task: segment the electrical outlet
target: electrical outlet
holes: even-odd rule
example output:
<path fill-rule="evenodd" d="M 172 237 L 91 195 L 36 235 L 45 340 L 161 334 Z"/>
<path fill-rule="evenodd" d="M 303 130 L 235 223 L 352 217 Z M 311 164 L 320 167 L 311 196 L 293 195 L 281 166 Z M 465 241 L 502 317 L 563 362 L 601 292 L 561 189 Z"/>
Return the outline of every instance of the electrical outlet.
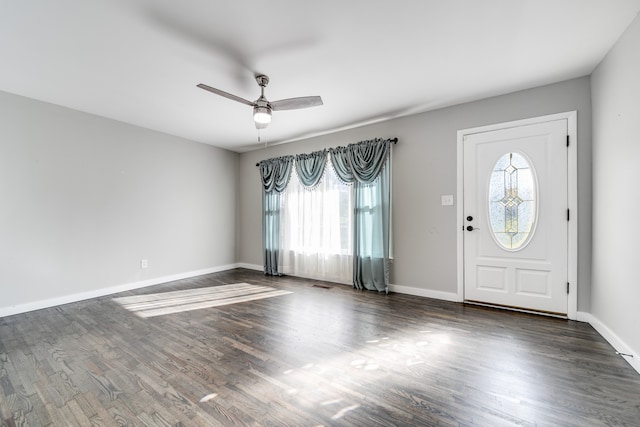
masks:
<path fill-rule="evenodd" d="M 141 269 L 145 269 L 148 268 L 148 260 L 146 259 L 141 259 L 140 262 L 140 267 Z"/>
<path fill-rule="evenodd" d="M 441 198 L 441 205 L 444 206 L 452 206 L 454 203 L 454 196 L 452 195 L 442 195 Z"/>

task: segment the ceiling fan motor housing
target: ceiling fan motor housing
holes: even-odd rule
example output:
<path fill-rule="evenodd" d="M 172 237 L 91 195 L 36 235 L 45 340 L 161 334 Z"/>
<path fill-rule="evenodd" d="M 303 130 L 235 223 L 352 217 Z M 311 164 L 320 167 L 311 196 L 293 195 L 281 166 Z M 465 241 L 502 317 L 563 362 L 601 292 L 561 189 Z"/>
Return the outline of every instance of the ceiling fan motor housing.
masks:
<path fill-rule="evenodd" d="M 253 115 L 255 124 L 257 128 L 261 128 L 266 127 L 267 124 L 271 122 L 272 109 L 270 104 L 264 95 L 264 88 L 269 84 L 269 78 L 265 75 L 257 75 L 256 80 L 258 84 L 261 88 L 261 93 L 260 97 L 256 100 L 254 104 Z"/>
<path fill-rule="evenodd" d="M 255 105 L 253 109 L 253 115 L 256 125 L 261 124 L 267 124 L 271 122 L 272 109 L 269 103 L 265 97 L 262 95 L 255 101 Z"/>

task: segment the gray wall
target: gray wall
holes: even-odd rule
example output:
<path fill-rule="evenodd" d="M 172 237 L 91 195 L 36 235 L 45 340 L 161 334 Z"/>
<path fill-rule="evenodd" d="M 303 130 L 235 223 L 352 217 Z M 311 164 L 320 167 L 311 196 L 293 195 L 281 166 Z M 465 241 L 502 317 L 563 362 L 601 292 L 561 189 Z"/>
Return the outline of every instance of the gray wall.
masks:
<path fill-rule="evenodd" d="M 399 142 L 394 151 L 394 236 L 395 260 L 392 273 L 392 284 L 438 292 L 457 293 L 456 208 L 440 206 L 440 196 L 444 194 L 456 194 L 457 131 L 467 128 L 574 110 L 578 111 L 579 246 L 578 311 L 589 311 L 590 291 L 591 217 L 591 125 L 590 78 L 584 77 L 555 84 L 473 102 L 328 135 L 242 154 L 240 158 L 240 197 L 238 245 L 238 261 L 254 265 L 262 265 L 261 242 L 261 202 L 259 177 L 255 163 L 260 160 L 281 155 L 302 153 L 377 137 L 399 137 Z"/>
<path fill-rule="evenodd" d="M 640 301 L 640 281 L 638 273 L 638 262 L 640 258 L 640 232 L 636 218 L 640 208 L 640 195 L 636 173 L 640 159 L 640 18 L 636 18 L 592 75 L 593 115 L 593 190 L 594 209 L 593 216 L 593 283 L 591 307 L 591 314 L 617 335 L 636 355 L 640 355 L 640 311 L 637 306 Z"/>
<path fill-rule="evenodd" d="M 233 264 L 235 259 L 238 154 L 107 119 L 6 93 L 0 93 L 0 309 L 162 277 Z M 142 270 L 139 264 L 142 258 L 149 259 L 149 269 Z"/>

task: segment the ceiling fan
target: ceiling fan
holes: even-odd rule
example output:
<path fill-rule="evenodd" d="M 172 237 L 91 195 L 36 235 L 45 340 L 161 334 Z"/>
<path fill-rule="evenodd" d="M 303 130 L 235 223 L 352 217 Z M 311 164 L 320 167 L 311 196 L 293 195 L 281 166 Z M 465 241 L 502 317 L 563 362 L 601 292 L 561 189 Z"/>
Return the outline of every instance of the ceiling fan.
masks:
<path fill-rule="evenodd" d="M 227 98 L 253 107 L 253 115 L 256 129 L 265 129 L 270 122 L 272 111 L 288 110 L 299 109 L 324 105 L 320 96 L 309 96 L 284 99 L 272 102 L 268 101 L 264 95 L 264 88 L 269 84 L 269 77 L 261 74 L 256 76 L 256 80 L 261 89 L 261 96 L 255 101 L 250 101 L 240 97 L 201 83 L 197 87 Z"/>

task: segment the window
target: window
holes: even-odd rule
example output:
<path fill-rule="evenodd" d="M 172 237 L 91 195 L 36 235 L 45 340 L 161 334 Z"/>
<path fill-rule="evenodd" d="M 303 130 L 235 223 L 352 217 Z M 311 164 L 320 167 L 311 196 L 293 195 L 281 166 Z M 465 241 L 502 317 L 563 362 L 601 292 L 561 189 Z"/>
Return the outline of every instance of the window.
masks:
<path fill-rule="evenodd" d="M 391 144 L 397 140 L 377 138 L 342 147 L 291 156 L 286 156 L 265 160 L 259 163 L 263 190 L 263 244 L 266 275 L 289 274 L 336 282 L 351 283 L 357 288 L 388 292 L 391 251 Z M 277 213 L 270 217 L 269 212 Z"/>
<path fill-rule="evenodd" d="M 351 284 L 353 267 L 352 249 L 353 229 L 353 206 L 352 187 L 338 180 L 328 159 L 324 177 L 313 190 L 306 189 L 299 181 L 295 168 L 286 190 L 282 193 L 281 210 L 281 257 L 281 273 Z"/>
<path fill-rule="evenodd" d="M 498 159 L 492 170 L 489 185 L 489 215 L 492 234 L 497 244 L 507 250 L 518 250 L 524 248 L 533 235 L 537 213 L 537 183 L 532 165 L 523 154 L 515 153 L 506 153 Z"/>

